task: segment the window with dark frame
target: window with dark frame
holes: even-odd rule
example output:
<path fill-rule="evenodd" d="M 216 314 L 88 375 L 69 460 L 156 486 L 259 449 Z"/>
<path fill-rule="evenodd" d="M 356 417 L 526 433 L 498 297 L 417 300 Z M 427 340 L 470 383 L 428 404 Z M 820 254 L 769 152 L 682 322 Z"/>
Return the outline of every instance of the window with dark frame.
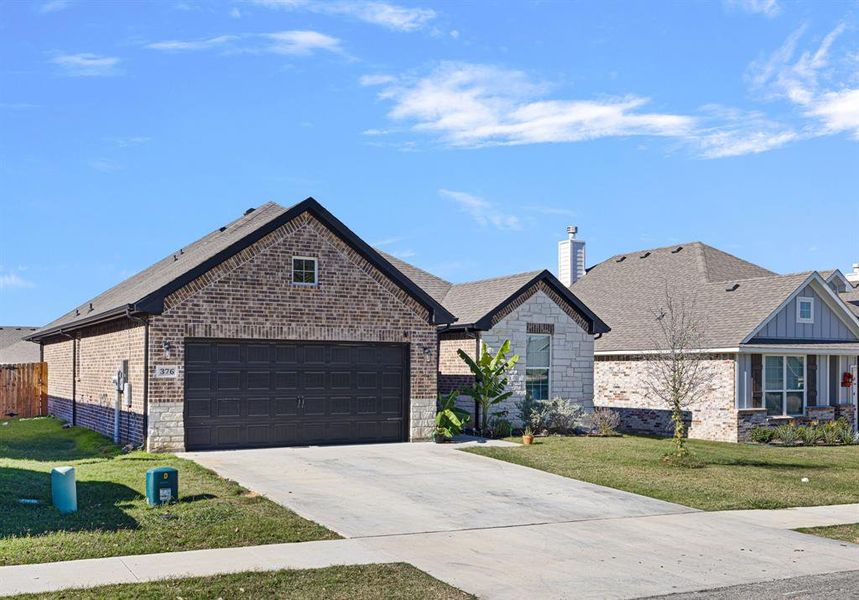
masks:
<path fill-rule="evenodd" d="M 292 264 L 292 283 L 300 285 L 315 285 L 318 283 L 317 272 L 317 259 L 310 257 L 293 257 Z"/>
<path fill-rule="evenodd" d="M 551 336 L 544 334 L 533 334 L 527 336 L 526 357 L 526 392 L 533 400 L 548 400 L 550 391 Z"/>

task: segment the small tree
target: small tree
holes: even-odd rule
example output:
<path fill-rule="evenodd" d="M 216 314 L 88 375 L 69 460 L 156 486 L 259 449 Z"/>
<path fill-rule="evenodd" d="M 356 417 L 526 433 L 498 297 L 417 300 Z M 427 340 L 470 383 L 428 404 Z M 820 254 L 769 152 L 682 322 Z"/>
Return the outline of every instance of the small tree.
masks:
<path fill-rule="evenodd" d="M 438 407 L 435 420 L 436 428 L 436 433 L 442 436 L 446 439 L 450 439 L 462 432 L 463 427 L 470 417 L 470 413 L 457 407 L 456 403 L 460 394 L 459 390 L 454 390 L 446 396 L 439 394 Z"/>
<path fill-rule="evenodd" d="M 683 418 L 684 409 L 695 403 L 710 389 L 709 374 L 701 350 L 704 346 L 704 323 L 696 311 L 694 302 L 666 287 L 663 306 L 652 311 L 656 325 L 652 333 L 652 347 L 655 353 L 647 359 L 647 371 L 644 383 L 646 389 L 670 408 L 673 427 L 674 455 L 680 458 L 688 455 L 686 444 L 686 428 Z"/>
<path fill-rule="evenodd" d="M 510 349 L 510 340 L 505 340 L 495 354 L 490 353 L 485 342 L 481 342 L 479 358 L 475 361 L 463 350 L 458 350 L 459 356 L 468 366 L 474 377 L 474 384 L 462 392 L 473 397 L 480 407 L 481 434 L 485 435 L 489 430 L 489 411 L 491 406 L 496 405 L 512 396 L 512 391 L 506 391 L 508 381 L 507 372 L 513 368 L 519 359 L 519 355 L 507 356 Z"/>

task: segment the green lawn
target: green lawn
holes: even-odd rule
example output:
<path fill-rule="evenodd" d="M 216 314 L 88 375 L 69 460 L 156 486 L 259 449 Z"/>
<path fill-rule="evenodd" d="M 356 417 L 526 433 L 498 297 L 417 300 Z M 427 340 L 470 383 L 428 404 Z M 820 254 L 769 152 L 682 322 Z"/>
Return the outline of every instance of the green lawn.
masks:
<path fill-rule="evenodd" d="M 848 525 L 841 525 L 825 527 L 807 528 L 799 529 L 799 532 L 806 533 L 848 542 L 855 544 L 859 544 L 859 524 L 850 524 Z"/>
<path fill-rule="evenodd" d="M 473 597 L 437 580 L 406 563 L 362 566 L 330 567 L 326 569 L 244 573 L 222 576 L 167 580 L 156 582 L 106 586 L 92 589 L 15 596 L 10 599 L 25 600 L 47 599 L 56 600 L 160 600 L 166 598 L 180 598 L 185 600 L 227 598 L 288 598 L 292 600 L 333 599 L 352 600 L 386 599 L 465 600 Z"/>
<path fill-rule="evenodd" d="M 794 448 L 710 442 L 690 440 L 689 447 L 705 464 L 704 468 L 688 469 L 663 465 L 661 458 L 670 448 L 671 440 L 632 436 L 611 438 L 585 437 L 557 437 L 539 438 L 536 445 L 512 448 L 492 447 L 474 448 L 467 451 L 581 480 L 657 498 L 705 510 L 764 509 L 859 502 L 859 446 Z M 807 484 L 800 481 L 807 476 Z"/>
<path fill-rule="evenodd" d="M 0 565 L 35 563 L 110 556 L 328 539 L 339 537 L 326 529 L 193 463 L 168 454 L 131 453 L 123 455 L 103 436 L 82 428 L 62 429 L 60 422 L 52 418 L 0 421 Z M 144 499 L 146 470 L 155 466 L 172 466 L 179 470 L 180 501 L 165 507 L 149 508 Z M 51 505 L 50 469 L 62 465 L 76 466 L 78 486 L 78 513 L 61 516 Z M 20 498 L 38 499 L 38 506 L 20 504 Z"/>

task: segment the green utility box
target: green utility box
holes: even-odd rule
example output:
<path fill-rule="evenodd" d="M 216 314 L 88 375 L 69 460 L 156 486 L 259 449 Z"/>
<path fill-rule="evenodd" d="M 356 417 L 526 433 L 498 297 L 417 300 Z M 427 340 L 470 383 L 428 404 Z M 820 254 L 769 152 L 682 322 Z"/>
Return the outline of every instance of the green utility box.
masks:
<path fill-rule="evenodd" d="M 147 470 L 146 474 L 146 491 L 147 501 L 150 506 L 155 506 L 178 500 L 178 473 L 177 469 L 170 467 L 158 467 Z"/>

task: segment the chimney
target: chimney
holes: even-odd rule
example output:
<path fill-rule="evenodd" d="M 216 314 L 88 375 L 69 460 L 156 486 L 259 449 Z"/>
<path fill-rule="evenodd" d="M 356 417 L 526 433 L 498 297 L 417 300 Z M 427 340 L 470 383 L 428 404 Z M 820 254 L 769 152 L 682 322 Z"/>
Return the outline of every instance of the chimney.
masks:
<path fill-rule="evenodd" d="M 854 263 L 852 266 L 853 269 L 851 273 L 847 274 L 846 277 L 851 283 L 855 284 L 859 284 L 859 263 Z"/>
<path fill-rule="evenodd" d="M 576 238 L 578 231 L 577 226 L 567 226 L 567 239 L 558 243 L 558 277 L 563 284 L 568 287 L 577 281 L 585 275 L 585 241 Z"/>

